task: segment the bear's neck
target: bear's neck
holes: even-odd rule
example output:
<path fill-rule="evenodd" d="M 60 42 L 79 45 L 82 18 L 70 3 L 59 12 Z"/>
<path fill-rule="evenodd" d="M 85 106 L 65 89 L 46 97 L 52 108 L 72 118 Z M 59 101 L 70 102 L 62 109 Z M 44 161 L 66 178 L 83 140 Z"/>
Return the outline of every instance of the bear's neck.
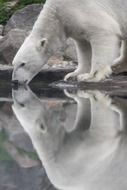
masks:
<path fill-rule="evenodd" d="M 57 8 L 56 6 L 51 4 L 52 3 L 46 3 L 37 20 L 34 25 L 32 33 L 34 33 L 38 36 L 42 38 L 47 38 L 47 39 L 52 37 L 53 39 L 57 38 L 61 39 L 61 43 L 63 43 L 65 40 L 65 35 L 63 27 L 60 22 L 57 16 Z"/>

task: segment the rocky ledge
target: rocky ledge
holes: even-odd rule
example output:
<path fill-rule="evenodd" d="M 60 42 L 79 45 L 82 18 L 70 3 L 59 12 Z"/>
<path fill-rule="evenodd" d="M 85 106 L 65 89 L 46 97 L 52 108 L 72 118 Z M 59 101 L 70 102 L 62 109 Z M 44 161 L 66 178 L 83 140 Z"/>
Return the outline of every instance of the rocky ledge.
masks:
<path fill-rule="evenodd" d="M 72 63 L 74 62 L 68 61 L 63 61 L 59 62 L 59 60 L 57 58 L 53 57 L 52 56 L 52 60 L 51 58 L 47 65 L 45 65 L 41 72 L 35 77 L 33 81 L 35 82 L 44 81 L 47 83 L 59 80 L 62 80 L 67 73 L 71 72 L 76 68 L 76 64 Z M 11 65 L 6 65 L 0 64 L 0 80 L 3 81 L 11 81 L 12 74 L 13 70 L 13 66 Z M 53 61 L 53 65 L 52 63 Z"/>

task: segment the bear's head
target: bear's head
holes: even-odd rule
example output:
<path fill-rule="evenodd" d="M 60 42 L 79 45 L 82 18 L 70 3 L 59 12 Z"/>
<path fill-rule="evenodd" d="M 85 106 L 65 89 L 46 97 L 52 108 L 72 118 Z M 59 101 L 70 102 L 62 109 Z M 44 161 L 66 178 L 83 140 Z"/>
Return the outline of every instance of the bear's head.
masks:
<path fill-rule="evenodd" d="M 14 68 L 12 78 L 13 83 L 15 81 L 16 81 L 21 84 L 23 83 L 27 83 L 28 84 L 36 74 L 40 71 L 41 71 L 42 67 L 46 64 L 52 53 L 51 50 L 51 48 L 48 48 L 48 41 L 46 38 L 42 38 L 38 39 L 31 35 L 29 36 L 28 36 L 18 51 L 13 61 Z"/>
<path fill-rule="evenodd" d="M 44 134 L 47 130 L 46 117 L 45 109 L 43 104 L 35 94 L 31 91 L 27 85 L 25 86 L 21 86 L 17 89 L 13 89 L 12 91 L 13 103 L 12 108 L 19 121 L 27 133 L 31 135 L 32 134 L 35 136 L 40 136 L 42 140 L 42 138 Z"/>

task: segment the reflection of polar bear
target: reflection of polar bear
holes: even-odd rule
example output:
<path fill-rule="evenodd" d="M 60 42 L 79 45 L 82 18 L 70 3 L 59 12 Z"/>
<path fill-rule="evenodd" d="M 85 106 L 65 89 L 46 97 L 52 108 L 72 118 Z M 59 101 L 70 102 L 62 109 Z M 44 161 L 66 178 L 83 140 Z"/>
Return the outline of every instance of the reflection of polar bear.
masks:
<path fill-rule="evenodd" d="M 44 105 L 29 89 L 20 89 L 17 91 L 13 91 L 13 98 L 14 102 L 13 107 L 14 112 L 23 127 L 30 137 L 37 152 L 45 168 L 49 178 L 54 185 L 59 189 L 64 190 L 96 190 L 100 189 L 107 190 L 127 190 L 127 185 L 126 181 L 127 175 L 127 167 L 126 162 L 127 152 L 126 147 L 127 143 L 126 132 L 122 133 L 120 132 L 126 130 L 127 119 L 126 114 L 127 102 L 126 105 L 124 101 L 120 100 L 120 107 L 119 104 L 119 99 L 111 105 L 111 99 L 101 93 L 97 93 L 93 95 L 88 94 L 87 96 L 82 93 L 73 96 L 77 103 L 78 109 L 73 131 L 69 132 L 62 126 L 60 126 L 60 122 L 55 117 L 55 126 L 51 120 L 50 115 L 46 113 Z M 118 112 L 123 116 L 119 118 Z M 90 101 L 91 103 L 91 114 L 90 111 Z M 123 130 L 119 128 L 123 125 Z M 120 125 L 119 119 L 121 123 Z"/>
<path fill-rule="evenodd" d="M 127 0 L 95 0 L 97 1 L 81 0 L 76 1 L 74 0 L 47 0 L 45 5 L 36 22 L 31 33 L 27 38 L 21 47 L 14 59 L 13 63 L 14 65 L 13 80 L 17 80 L 20 82 L 28 82 L 41 70 L 43 65 L 46 64 L 47 60 L 57 51 L 63 50 L 65 46 L 65 41 L 69 36 L 74 40 L 76 45 L 78 57 L 78 67 L 73 73 L 69 73 L 65 78 L 65 80 L 71 77 L 76 77 L 80 80 L 88 79 L 94 81 L 99 81 L 105 78 L 111 74 L 112 70 L 119 69 L 120 65 L 125 69 L 125 64 L 123 63 L 126 59 L 127 55 L 127 49 L 126 45 L 127 33 L 126 34 L 127 27 L 127 23 L 126 19 L 127 15 Z M 120 51 L 120 46 L 123 39 L 121 56 L 118 60 L 114 60 L 119 57 Z M 115 63 L 113 67 L 110 66 L 114 63 Z"/>

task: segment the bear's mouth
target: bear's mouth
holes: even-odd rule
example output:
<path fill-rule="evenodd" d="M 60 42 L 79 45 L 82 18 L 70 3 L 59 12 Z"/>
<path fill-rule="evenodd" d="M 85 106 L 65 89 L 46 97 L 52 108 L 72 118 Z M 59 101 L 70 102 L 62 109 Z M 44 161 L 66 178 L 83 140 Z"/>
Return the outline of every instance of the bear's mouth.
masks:
<path fill-rule="evenodd" d="M 18 85 L 19 83 L 19 81 L 17 80 L 13 80 L 11 81 L 12 85 Z"/>
<path fill-rule="evenodd" d="M 21 82 L 17 80 L 12 80 L 11 82 L 13 90 L 14 89 L 18 89 L 19 86 L 23 86 L 27 84 L 28 82 L 28 80 L 26 80 L 22 82 Z"/>

